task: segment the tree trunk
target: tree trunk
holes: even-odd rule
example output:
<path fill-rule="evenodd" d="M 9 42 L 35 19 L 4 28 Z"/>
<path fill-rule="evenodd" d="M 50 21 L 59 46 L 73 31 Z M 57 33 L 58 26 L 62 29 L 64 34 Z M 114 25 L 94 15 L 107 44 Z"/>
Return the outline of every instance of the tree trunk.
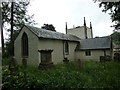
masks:
<path fill-rule="evenodd" d="M 13 14 L 14 2 L 11 2 L 11 32 L 10 39 L 12 42 L 13 38 Z"/>
<path fill-rule="evenodd" d="M 6 52 L 5 51 L 4 45 L 4 41 L 3 28 L 3 24 L 1 24 L 1 36 L 2 48 L 2 53 Z"/>
<path fill-rule="evenodd" d="M 1 32 L 1 37 L 2 49 L 2 53 L 4 53 L 5 52 L 4 47 L 4 38 L 3 33 L 3 29 L 2 16 L 2 9 L 1 11 L 2 8 L 0 6 L 0 24 L 1 28 L 0 26 Z"/>
<path fill-rule="evenodd" d="M 12 46 L 11 47 L 12 51 L 11 55 L 14 56 L 14 49 L 13 36 L 13 19 L 14 19 L 13 15 L 14 3 L 15 2 L 11 2 L 11 31 L 10 38 L 10 42 Z"/>

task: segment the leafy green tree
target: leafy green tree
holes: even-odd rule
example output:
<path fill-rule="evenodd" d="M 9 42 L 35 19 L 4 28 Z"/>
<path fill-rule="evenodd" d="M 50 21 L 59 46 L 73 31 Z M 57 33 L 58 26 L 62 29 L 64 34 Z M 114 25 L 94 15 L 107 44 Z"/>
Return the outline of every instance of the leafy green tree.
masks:
<path fill-rule="evenodd" d="M 29 16 L 28 13 L 27 8 L 30 2 L 2 2 L 2 19 L 3 23 L 2 21 L 3 30 L 8 30 L 6 31 L 10 32 L 10 38 L 8 40 L 9 45 L 8 43 L 9 48 L 8 46 L 9 49 L 7 49 L 10 55 L 11 54 L 13 55 L 14 48 L 13 47 L 13 43 L 17 35 L 16 33 L 18 33 L 20 29 L 21 29 L 24 24 L 34 25 L 35 23 L 35 21 L 31 18 L 33 18 L 33 14 L 32 16 Z M 6 29 L 6 26 L 10 26 L 9 28 L 7 27 Z"/>
<path fill-rule="evenodd" d="M 120 33 L 118 32 L 113 32 L 115 33 L 111 34 L 113 42 L 116 44 L 120 44 Z"/>
<path fill-rule="evenodd" d="M 107 13 L 105 12 L 110 11 L 109 15 L 111 16 L 112 22 L 115 22 L 115 25 L 112 26 L 116 28 L 114 29 L 116 29 L 120 28 L 120 1 L 118 2 L 114 2 L 115 1 L 113 0 L 113 2 L 102 2 L 99 3 L 99 7 L 102 8 L 103 7 L 102 13 L 103 12 Z M 96 2 L 98 0 L 92 0 Z"/>
<path fill-rule="evenodd" d="M 40 28 L 44 29 L 54 31 L 56 32 L 55 27 L 51 24 L 45 24 Z"/>

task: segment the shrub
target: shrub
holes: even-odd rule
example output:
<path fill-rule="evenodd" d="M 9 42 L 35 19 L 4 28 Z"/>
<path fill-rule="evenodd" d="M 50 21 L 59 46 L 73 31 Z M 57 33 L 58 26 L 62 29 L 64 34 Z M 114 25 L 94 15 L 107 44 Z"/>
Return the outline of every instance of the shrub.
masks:
<path fill-rule="evenodd" d="M 60 63 L 54 66 L 54 68 L 46 70 L 39 70 L 38 67 L 33 66 L 29 66 L 25 68 L 22 66 L 17 66 L 17 71 L 12 72 L 7 69 L 8 68 L 3 68 L 3 88 L 40 88 L 119 88 L 120 86 L 120 72 L 118 72 L 120 69 L 120 63 L 114 62 L 107 62 L 103 63 L 92 61 L 85 61 L 87 62 L 82 62 L 82 66 L 80 67 L 75 63 L 77 62 L 70 62 L 66 64 L 62 63 Z"/>
<path fill-rule="evenodd" d="M 3 58 L 2 61 L 2 65 L 9 65 L 11 59 L 9 58 Z"/>

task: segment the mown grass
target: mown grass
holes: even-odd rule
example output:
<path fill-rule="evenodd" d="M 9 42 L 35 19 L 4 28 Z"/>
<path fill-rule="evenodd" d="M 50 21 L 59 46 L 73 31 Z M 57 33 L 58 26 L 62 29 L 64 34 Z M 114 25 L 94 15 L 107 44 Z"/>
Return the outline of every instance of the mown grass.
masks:
<path fill-rule="evenodd" d="M 21 67 L 23 66 L 18 66 L 18 70 L 14 73 L 11 75 L 9 70 L 4 68 L 3 69 L 3 88 L 9 87 L 10 88 L 14 87 L 21 88 L 120 88 L 120 63 L 116 62 L 104 62 L 86 61 L 81 64 L 81 66 L 79 66 L 79 64 L 75 62 L 70 62 L 67 64 L 61 63 L 56 65 L 51 69 L 45 70 L 41 70 L 34 66 L 28 66 L 27 68 Z"/>

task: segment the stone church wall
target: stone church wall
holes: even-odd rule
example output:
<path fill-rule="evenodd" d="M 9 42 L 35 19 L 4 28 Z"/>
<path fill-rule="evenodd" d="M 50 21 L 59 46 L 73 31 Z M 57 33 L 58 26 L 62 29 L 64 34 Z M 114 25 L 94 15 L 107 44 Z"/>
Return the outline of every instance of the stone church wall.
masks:
<path fill-rule="evenodd" d="M 91 55 L 90 56 L 86 56 L 85 53 L 85 51 L 76 51 L 76 60 L 80 59 L 81 60 L 91 60 L 100 61 L 100 56 L 104 56 L 104 51 L 102 50 L 89 50 L 91 51 Z M 110 56 L 111 55 L 110 50 L 105 50 L 107 56 L 108 54 Z"/>
<path fill-rule="evenodd" d="M 23 60 L 21 49 L 22 51 L 21 47 L 22 49 L 21 44 L 21 39 L 24 32 L 27 34 L 28 38 L 28 47 L 29 51 L 28 49 L 29 53 L 27 60 L 27 64 L 38 65 L 38 57 L 39 59 L 38 54 L 38 40 L 37 36 L 33 34 L 30 30 L 27 29 L 29 28 L 24 27 L 23 29 L 19 34 L 14 43 L 15 57 L 17 61 L 18 64 L 22 64 L 22 58 Z"/>

